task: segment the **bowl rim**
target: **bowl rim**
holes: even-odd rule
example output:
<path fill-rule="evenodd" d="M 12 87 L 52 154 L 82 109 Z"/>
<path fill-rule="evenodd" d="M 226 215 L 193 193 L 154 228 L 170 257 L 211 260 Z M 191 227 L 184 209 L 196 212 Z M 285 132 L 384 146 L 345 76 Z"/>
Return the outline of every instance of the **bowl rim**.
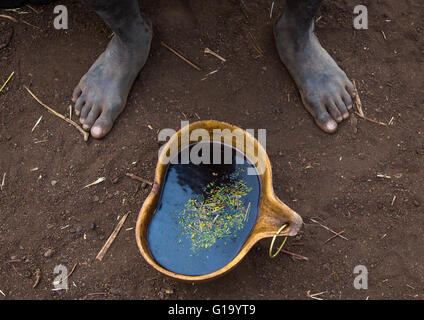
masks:
<path fill-rule="evenodd" d="M 290 225 L 279 236 L 292 236 L 296 235 L 302 224 L 302 220 L 300 216 L 286 205 L 279 199 L 275 195 L 272 184 L 272 172 L 270 160 L 263 146 L 248 132 L 238 127 L 228 123 L 214 120 L 205 120 L 191 123 L 175 133 L 161 149 L 155 172 L 155 177 L 152 189 L 150 193 L 144 202 L 138 216 L 136 226 L 136 237 L 137 245 L 142 255 L 147 262 L 158 271 L 167 276 L 185 282 L 196 282 L 207 281 L 224 275 L 237 266 L 256 243 L 263 238 L 272 237 L 276 234 L 278 227 L 272 228 L 267 228 L 267 225 L 272 225 L 281 226 L 284 222 L 280 221 L 271 214 L 266 214 L 265 211 L 269 212 L 274 211 L 284 211 L 286 222 Z M 213 129 L 230 129 L 233 133 L 237 129 L 238 134 L 243 134 L 244 138 L 254 143 L 254 150 L 257 150 L 258 161 L 254 163 L 255 167 L 259 161 L 260 165 L 264 165 L 264 172 L 260 173 L 261 191 L 257 221 L 239 252 L 227 265 L 211 273 L 196 276 L 179 274 L 166 269 L 156 262 L 150 252 L 147 239 L 147 230 L 154 213 L 161 194 L 162 185 L 168 164 L 163 161 L 172 144 L 178 142 L 178 146 L 177 153 L 184 147 L 179 145 L 182 139 L 180 136 L 186 132 L 190 134 L 195 129 L 204 129 L 207 128 L 208 132 Z M 251 159 L 250 155 L 246 152 L 245 154 Z M 199 141 L 194 141 L 190 143 L 201 142 Z M 248 150 L 240 150 L 244 152 Z"/>

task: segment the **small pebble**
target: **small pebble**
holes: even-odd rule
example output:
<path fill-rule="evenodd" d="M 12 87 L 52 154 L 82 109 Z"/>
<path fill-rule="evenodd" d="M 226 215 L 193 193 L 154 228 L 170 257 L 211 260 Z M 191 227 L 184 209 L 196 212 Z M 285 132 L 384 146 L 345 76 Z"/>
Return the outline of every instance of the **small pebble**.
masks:
<path fill-rule="evenodd" d="M 91 223 L 90 225 L 90 229 L 93 230 L 95 230 L 96 226 L 96 224 L 95 223 Z"/>
<path fill-rule="evenodd" d="M 58 181 L 54 180 L 52 180 L 51 183 L 52 186 L 55 186 L 56 185 Z"/>
<path fill-rule="evenodd" d="M 54 251 L 52 249 L 48 249 L 44 254 L 44 257 L 49 258 L 53 255 Z"/>
<path fill-rule="evenodd" d="M 414 200 L 413 203 L 416 207 L 419 207 L 420 206 L 420 202 L 416 200 Z"/>

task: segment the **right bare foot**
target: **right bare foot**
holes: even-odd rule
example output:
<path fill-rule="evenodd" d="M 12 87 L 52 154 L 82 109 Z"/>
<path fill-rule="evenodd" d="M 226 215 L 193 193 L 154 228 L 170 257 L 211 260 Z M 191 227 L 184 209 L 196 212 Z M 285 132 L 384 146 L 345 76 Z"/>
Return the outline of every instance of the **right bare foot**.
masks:
<path fill-rule="evenodd" d="M 150 22 L 146 18 L 144 27 L 135 34 L 127 34 L 125 42 L 115 35 L 109 43 L 107 48 L 94 63 L 86 74 L 81 79 L 74 91 L 72 100 L 75 104 L 75 112 L 80 117 L 80 121 L 86 131 L 90 130 L 93 137 L 98 139 L 104 137 L 111 129 L 115 121 L 119 115 L 124 109 L 128 95 L 135 79 L 145 63 L 149 54 L 152 35 L 152 28 Z"/>
<path fill-rule="evenodd" d="M 310 29 L 300 34 L 296 28 L 296 22 L 284 15 L 279 20 L 274 27 L 274 35 L 277 48 L 280 58 L 287 68 L 299 89 L 304 106 L 314 118 L 317 125 L 324 131 L 330 133 L 335 132 L 337 128 L 337 124 L 350 116 L 348 110 L 352 108 L 352 99 L 354 95 L 353 85 L 344 72 L 321 45 L 313 32 L 313 23 Z"/>

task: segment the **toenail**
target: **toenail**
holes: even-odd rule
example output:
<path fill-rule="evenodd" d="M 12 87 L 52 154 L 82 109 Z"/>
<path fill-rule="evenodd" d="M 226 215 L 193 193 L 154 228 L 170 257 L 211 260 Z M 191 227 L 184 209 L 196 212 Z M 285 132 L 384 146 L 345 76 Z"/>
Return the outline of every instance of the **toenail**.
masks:
<path fill-rule="evenodd" d="M 326 125 L 328 129 L 329 130 L 331 131 L 336 129 L 337 125 L 335 121 L 331 121 L 326 124 Z"/>
<path fill-rule="evenodd" d="M 93 127 L 92 130 L 93 135 L 100 136 L 102 133 L 102 129 L 99 127 Z"/>

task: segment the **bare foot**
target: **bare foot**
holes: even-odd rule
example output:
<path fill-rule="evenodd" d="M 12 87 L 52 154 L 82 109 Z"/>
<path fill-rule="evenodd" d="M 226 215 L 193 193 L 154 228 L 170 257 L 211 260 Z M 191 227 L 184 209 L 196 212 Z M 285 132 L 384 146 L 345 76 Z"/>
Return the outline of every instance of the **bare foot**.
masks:
<path fill-rule="evenodd" d="M 126 105 L 128 95 L 135 79 L 145 63 L 149 53 L 152 36 L 151 25 L 135 34 L 127 37 L 125 42 L 114 36 L 108 45 L 107 49 L 101 54 L 88 71 L 81 79 L 79 83 L 74 90 L 72 101 L 75 103 L 75 112 L 80 117 L 80 121 L 86 131 L 90 130 L 93 137 L 98 139 L 104 137 L 111 129 L 115 121 Z"/>
<path fill-rule="evenodd" d="M 354 95 L 353 85 L 344 72 L 321 45 L 313 32 L 313 26 L 306 32 L 298 32 L 295 22 L 283 15 L 279 20 L 274 27 L 274 33 L 276 45 L 280 58 L 287 68 L 297 85 L 300 92 L 303 103 L 306 108 L 314 118 L 317 125 L 326 132 L 331 133 L 336 131 L 338 123 L 350 116 L 348 110 L 352 108 L 352 98 Z"/>

